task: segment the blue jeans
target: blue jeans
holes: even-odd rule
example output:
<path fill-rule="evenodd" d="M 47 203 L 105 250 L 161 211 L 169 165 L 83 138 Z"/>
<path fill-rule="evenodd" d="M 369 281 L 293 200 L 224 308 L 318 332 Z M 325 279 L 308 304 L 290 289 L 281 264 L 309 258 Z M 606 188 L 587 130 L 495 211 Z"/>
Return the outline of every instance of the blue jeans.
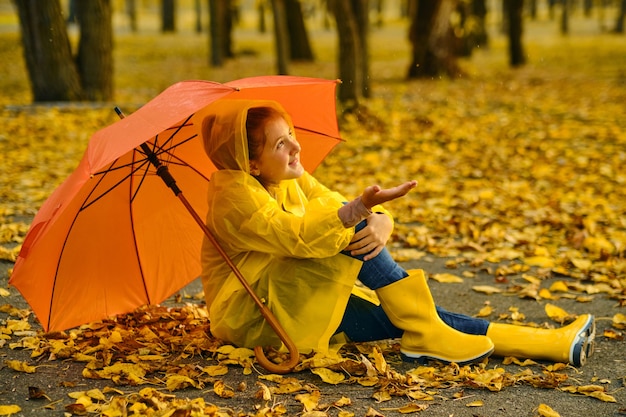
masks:
<path fill-rule="evenodd" d="M 344 332 L 350 340 L 357 342 L 373 341 L 401 337 L 403 331 L 393 325 L 381 307 L 355 296 L 351 294 L 341 323 L 336 333 Z M 394 261 L 386 248 L 374 258 L 363 262 L 358 278 L 364 285 L 373 290 L 380 288 L 407 277 L 408 273 Z M 437 306 L 437 311 L 441 319 L 451 327 L 459 331 L 469 334 L 485 335 L 489 325 L 488 321 L 456 313 L 449 312 L 442 308 Z M 344 250 L 343 254 L 362 260 L 364 255 L 354 256 Z M 366 225 L 365 220 L 356 226 L 356 231 L 360 230 Z M 416 302 L 420 301 L 416 293 Z"/>

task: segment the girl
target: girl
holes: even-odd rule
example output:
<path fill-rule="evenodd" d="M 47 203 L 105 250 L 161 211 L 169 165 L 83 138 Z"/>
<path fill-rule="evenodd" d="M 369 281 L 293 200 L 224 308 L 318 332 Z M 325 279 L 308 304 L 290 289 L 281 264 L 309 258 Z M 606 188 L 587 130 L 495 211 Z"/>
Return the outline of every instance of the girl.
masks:
<path fill-rule="evenodd" d="M 352 342 L 399 338 L 403 358 L 423 362 L 431 359 L 462 364 L 479 361 L 491 354 L 553 360 L 580 366 L 592 352 L 595 329 L 593 315 L 583 315 L 569 325 L 555 331 L 494 323 L 446 311 L 435 306 L 422 271 L 410 275 L 393 261 L 385 246 L 393 228 L 393 218 L 380 204 L 403 196 L 417 185 L 413 180 L 393 188 L 367 187 L 360 196 L 349 202 L 341 195 L 328 189 L 303 169 L 300 163 L 300 149 L 290 117 L 278 103 L 272 101 L 220 100 L 197 113 L 195 123 L 201 125 L 205 149 L 217 169 L 209 184 L 207 225 L 259 297 L 264 300 L 300 351 L 327 352 L 331 336 L 343 331 Z M 202 252 L 203 284 L 213 335 L 240 346 L 281 345 L 279 340 L 241 284 L 209 242 L 205 241 Z"/>

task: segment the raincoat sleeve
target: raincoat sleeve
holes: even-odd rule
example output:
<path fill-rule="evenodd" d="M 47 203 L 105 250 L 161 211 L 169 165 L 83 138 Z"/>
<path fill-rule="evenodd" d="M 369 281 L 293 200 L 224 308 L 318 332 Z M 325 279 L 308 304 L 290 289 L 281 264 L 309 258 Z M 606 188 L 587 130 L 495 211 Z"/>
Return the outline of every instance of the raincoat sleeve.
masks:
<path fill-rule="evenodd" d="M 308 198 L 313 200 L 317 196 L 323 196 L 330 192 L 330 190 L 322 184 L 317 181 L 314 177 L 310 175 L 305 173 L 302 178 L 301 185 L 304 190 L 308 190 Z M 380 214 L 384 214 L 388 216 L 393 223 L 394 219 L 390 212 L 381 205 L 377 205 L 371 208 L 371 212 Z M 339 195 L 342 200 L 342 204 L 349 201 L 349 200 L 339 194 L 335 192 L 334 194 Z"/>
<path fill-rule="evenodd" d="M 324 258 L 336 255 L 348 245 L 354 233 L 353 229 L 346 229 L 336 212 L 346 200 L 341 194 L 331 191 L 307 173 L 297 180 L 286 181 L 276 191 L 277 195 L 273 197 L 251 176 L 240 171 L 230 170 L 223 170 L 216 173 L 209 190 L 210 217 L 208 226 L 228 245 L 233 252 L 255 251 L 268 253 L 278 256 L 301 258 Z"/>

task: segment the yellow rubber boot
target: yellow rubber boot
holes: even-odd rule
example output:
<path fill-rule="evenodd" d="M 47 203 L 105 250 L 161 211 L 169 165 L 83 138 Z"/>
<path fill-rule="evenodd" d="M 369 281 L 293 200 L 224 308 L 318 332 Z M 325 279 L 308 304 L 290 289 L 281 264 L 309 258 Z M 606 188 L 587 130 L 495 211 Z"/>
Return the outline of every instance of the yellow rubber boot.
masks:
<path fill-rule="evenodd" d="M 527 358 L 541 360 L 546 360 L 563 363 L 569 363 L 575 366 L 580 366 L 584 365 L 588 357 L 592 355 L 594 349 L 595 323 L 593 315 L 586 314 L 580 316 L 573 322 L 568 325 L 558 329 L 541 329 L 523 326 L 495 323 L 491 323 L 488 328 L 487 335 L 494 343 L 495 347 L 494 354 L 500 356 L 511 356 L 519 358 Z"/>
<path fill-rule="evenodd" d="M 449 326 L 440 319 L 425 278 L 423 272 L 419 271 L 403 279 L 376 290 L 383 309 L 392 323 L 404 332 L 401 341 L 401 352 L 406 360 L 413 360 L 424 364 L 429 360 L 436 360 L 449 363 L 465 364 L 479 361 L 489 356 L 495 347 L 492 342 L 487 336 L 465 334 Z"/>

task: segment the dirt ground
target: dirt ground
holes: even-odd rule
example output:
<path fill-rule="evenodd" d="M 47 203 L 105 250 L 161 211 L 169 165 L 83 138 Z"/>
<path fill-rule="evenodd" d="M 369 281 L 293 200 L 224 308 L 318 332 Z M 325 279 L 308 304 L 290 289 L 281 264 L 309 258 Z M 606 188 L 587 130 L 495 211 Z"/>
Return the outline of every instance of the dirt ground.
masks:
<path fill-rule="evenodd" d="M 570 383 L 602 385 L 618 402 L 614 403 L 552 389 L 535 388 L 525 385 L 509 387 L 497 392 L 476 389 L 465 390 L 461 399 L 453 399 L 456 389 L 440 389 L 434 401 L 428 401 L 428 409 L 415 414 L 423 416 L 451 416 L 460 417 L 489 416 L 531 416 L 542 415 L 537 408 L 543 403 L 563 416 L 615 416 L 626 415 L 626 341 L 605 338 L 602 331 L 610 327 L 610 317 L 619 312 L 613 300 L 597 294 L 592 302 L 584 303 L 563 299 L 555 303 L 572 314 L 593 313 L 597 319 L 597 340 L 595 353 L 583 368 L 569 369 Z M 111 381 L 87 380 L 80 375 L 84 364 L 68 361 L 42 361 L 34 374 L 16 372 L 4 365 L 6 360 L 16 359 L 29 362 L 29 352 L 9 349 L 6 345 L 0 349 L 0 405 L 17 404 L 22 410 L 17 416 L 62 416 L 65 406 L 72 403 L 69 392 L 111 386 Z M 495 308 L 495 315 L 507 312 L 510 307 L 515 307 L 526 316 L 526 321 L 540 323 L 548 321 L 544 309 L 544 303 L 520 298 L 516 296 L 487 295 L 473 291 L 471 287 L 477 285 L 498 285 L 487 271 L 463 267 L 453 270 L 446 268 L 444 259 L 426 257 L 419 261 L 403 263 L 404 268 L 423 268 L 429 273 L 448 272 L 460 275 L 464 269 L 477 272 L 476 277 L 454 284 L 430 281 L 433 296 L 438 304 L 450 310 L 473 315 L 488 302 Z M 344 396 L 352 399 L 352 405 L 346 409 L 358 416 L 372 415 L 372 409 L 384 416 L 400 415 L 397 408 L 407 404 L 407 398 L 396 398 L 379 404 L 371 397 L 375 389 L 353 384 L 332 385 L 322 382 L 318 376 L 307 371 L 289 375 L 318 387 L 326 401 L 330 403 Z M 245 385 L 246 389 L 236 392 L 235 398 L 221 399 L 211 389 L 175 391 L 178 397 L 198 398 L 203 397 L 205 401 L 236 413 L 254 413 L 263 402 L 255 397 L 257 375 L 243 375 L 240 368 L 234 367 L 223 378 L 227 385 L 234 387 Z M 302 405 L 291 395 L 284 395 L 278 400 L 284 403 L 288 415 L 302 415 Z M 0 299 L 0 303 L 24 308 L 28 305 L 14 288 L 9 288 L 10 296 Z M 0 266 L 0 288 L 7 288 L 8 270 L 13 265 L 4 261 Z M 37 387 L 45 391 L 49 399 L 29 400 L 28 387 Z M 415 366 L 388 357 L 393 368 L 402 374 Z M 192 294 L 200 290 L 199 282 L 195 281 L 180 292 Z M 488 367 L 502 366 L 502 359 L 490 357 Z M 517 372 L 522 368 L 517 365 L 504 365 L 506 371 Z M 76 387 L 68 388 L 60 386 L 61 381 L 74 381 Z M 115 387 L 126 392 L 137 391 L 137 387 Z M 477 400 L 482 401 L 483 406 L 473 407 L 467 406 Z M 330 408 L 327 415 L 337 415 L 340 411 Z M 6 320 L 6 314 L 0 312 L 0 321 Z M 537 373 L 542 371 L 536 364 L 533 368 Z M 174 297 L 166 303 L 175 304 Z"/>

